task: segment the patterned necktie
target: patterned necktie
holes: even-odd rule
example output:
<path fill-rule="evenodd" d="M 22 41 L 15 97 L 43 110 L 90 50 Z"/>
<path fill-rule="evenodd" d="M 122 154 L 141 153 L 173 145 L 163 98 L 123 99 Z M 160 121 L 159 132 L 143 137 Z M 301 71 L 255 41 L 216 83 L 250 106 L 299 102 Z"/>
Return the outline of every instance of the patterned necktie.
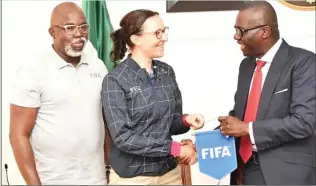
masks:
<path fill-rule="evenodd" d="M 256 120 L 257 112 L 260 99 L 262 83 L 262 72 L 261 70 L 263 66 L 264 66 L 266 62 L 259 60 L 257 61 L 256 70 L 254 76 L 250 93 L 248 99 L 244 118 L 244 122 L 252 122 Z M 241 137 L 241 142 L 240 146 L 239 153 L 245 164 L 248 161 L 252 154 L 252 146 L 249 134 L 248 136 Z"/>

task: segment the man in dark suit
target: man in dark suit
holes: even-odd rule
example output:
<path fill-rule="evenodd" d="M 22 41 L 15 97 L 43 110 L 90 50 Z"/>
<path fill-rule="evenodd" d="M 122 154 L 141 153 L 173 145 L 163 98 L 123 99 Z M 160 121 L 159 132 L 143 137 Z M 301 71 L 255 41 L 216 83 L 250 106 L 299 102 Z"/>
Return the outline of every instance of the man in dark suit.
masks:
<path fill-rule="evenodd" d="M 316 150 L 315 119 L 316 96 L 315 91 L 316 82 L 315 53 L 288 45 L 279 35 L 278 25 L 276 13 L 272 6 L 266 2 L 249 2 L 246 7 L 239 11 L 236 21 L 234 38 L 241 46 L 241 50 L 246 57 L 241 63 L 239 70 L 238 84 L 235 96 L 235 103 L 234 108 L 229 115 L 219 117 L 221 134 L 236 137 L 236 141 L 238 157 L 238 169 L 232 175 L 231 184 L 290 184 L 316 184 L 316 164 L 315 154 Z"/>

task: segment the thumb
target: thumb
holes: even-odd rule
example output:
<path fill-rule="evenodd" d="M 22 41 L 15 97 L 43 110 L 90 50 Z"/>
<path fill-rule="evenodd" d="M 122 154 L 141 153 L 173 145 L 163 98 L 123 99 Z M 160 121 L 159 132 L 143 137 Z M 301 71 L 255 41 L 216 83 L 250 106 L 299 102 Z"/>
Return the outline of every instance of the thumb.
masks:
<path fill-rule="evenodd" d="M 200 125 L 198 122 L 195 121 L 191 123 L 191 127 L 194 129 L 198 128 Z"/>
<path fill-rule="evenodd" d="M 220 116 L 219 118 L 218 116 L 218 121 L 221 122 L 227 119 L 229 117 L 227 116 Z"/>

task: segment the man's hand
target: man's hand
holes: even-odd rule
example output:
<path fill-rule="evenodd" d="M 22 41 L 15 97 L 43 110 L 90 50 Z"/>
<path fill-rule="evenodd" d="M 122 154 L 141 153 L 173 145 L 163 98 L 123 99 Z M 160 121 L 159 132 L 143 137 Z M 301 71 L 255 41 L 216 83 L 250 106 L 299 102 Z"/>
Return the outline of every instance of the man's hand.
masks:
<path fill-rule="evenodd" d="M 181 151 L 183 146 L 183 148 L 184 148 L 184 151 L 186 150 L 186 147 L 184 147 L 184 146 L 188 146 L 189 147 L 194 151 L 192 152 L 187 152 L 189 153 L 188 156 L 184 155 L 185 152 L 184 153 L 183 151 L 183 155 L 182 153 L 179 158 L 177 158 L 179 164 L 192 165 L 196 163 L 197 161 L 196 147 L 195 146 L 191 140 L 187 139 L 186 140 L 182 140 L 181 143 L 182 146 L 181 147 Z"/>
<path fill-rule="evenodd" d="M 195 144 L 193 144 L 192 140 L 188 139 L 181 140 L 181 143 L 179 144 L 184 145 L 188 145 L 191 146 L 196 152 L 196 148 Z"/>
<path fill-rule="evenodd" d="M 189 125 L 190 125 L 191 128 L 195 130 L 202 128 L 204 125 L 204 119 L 203 115 L 199 114 L 191 114 L 193 115 L 188 115 L 185 119 L 186 123 Z"/>
<path fill-rule="evenodd" d="M 231 116 L 220 116 L 218 119 L 220 123 L 220 129 L 222 134 L 236 137 L 240 137 L 249 135 L 249 124 L 242 121 L 235 117 Z"/>

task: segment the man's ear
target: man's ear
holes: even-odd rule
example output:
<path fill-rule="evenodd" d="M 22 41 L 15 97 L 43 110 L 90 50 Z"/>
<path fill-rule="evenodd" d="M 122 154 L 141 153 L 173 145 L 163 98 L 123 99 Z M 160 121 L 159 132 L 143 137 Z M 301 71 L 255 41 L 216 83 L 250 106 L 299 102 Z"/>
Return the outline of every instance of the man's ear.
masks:
<path fill-rule="evenodd" d="M 139 46 L 141 45 L 141 41 L 140 41 L 138 36 L 135 35 L 131 35 L 130 38 L 131 41 L 134 45 Z"/>
<path fill-rule="evenodd" d="M 264 33 L 262 37 L 263 37 L 263 39 L 269 38 L 271 35 L 271 30 L 272 32 L 271 27 L 267 26 L 263 27 L 263 29 Z"/>
<path fill-rule="evenodd" d="M 48 29 L 48 31 L 52 38 L 55 39 L 55 32 L 53 28 L 52 27 Z"/>

